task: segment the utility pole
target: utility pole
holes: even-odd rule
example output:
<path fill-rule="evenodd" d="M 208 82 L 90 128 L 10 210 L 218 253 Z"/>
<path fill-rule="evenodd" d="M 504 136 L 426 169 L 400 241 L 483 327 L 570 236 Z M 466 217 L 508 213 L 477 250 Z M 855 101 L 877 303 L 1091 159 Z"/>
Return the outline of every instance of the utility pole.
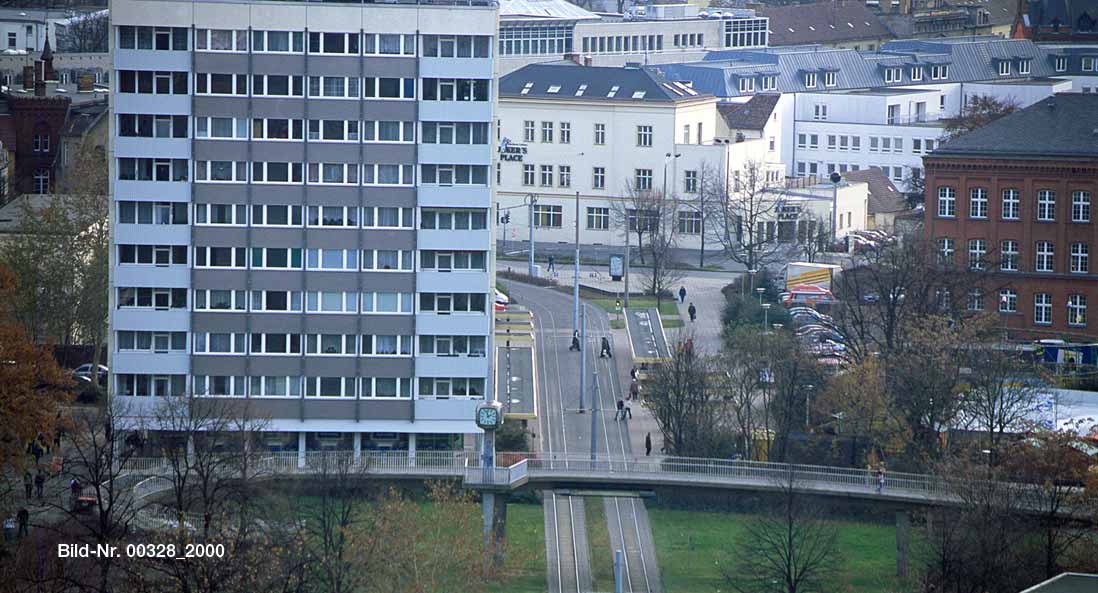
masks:
<path fill-rule="evenodd" d="M 585 390 L 586 362 L 586 307 L 582 312 L 582 317 L 581 326 L 579 330 L 580 334 L 580 342 L 581 346 L 579 352 L 581 358 L 579 402 L 579 414 L 585 413 L 585 406 L 584 402 Z"/>
<path fill-rule="evenodd" d="M 623 299 L 624 307 L 628 309 L 629 303 L 629 288 L 630 266 L 630 236 L 627 221 L 626 225 L 625 238 L 625 249 L 623 266 L 624 284 L 624 295 Z"/>
<path fill-rule="evenodd" d="M 597 454 L 598 432 L 598 426 L 600 402 L 598 375 L 598 366 L 595 365 L 593 376 L 593 393 L 592 397 L 593 401 L 591 419 L 591 459 L 593 463 L 596 459 Z M 582 384 L 586 377 L 580 380 Z"/>
<path fill-rule="evenodd" d="M 534 260 L 535 256 L 534 239 L 534 207 L 537 201 L 535 194 L 527 194 L 528 208 L 529 243 L 528 275 L 534 278 L 535 274 Z"/>
<path fill-rule="evenodd" d="M 576 191 L 575 216 L 575 236 L 574 287 L 573 293 L 574 301 L 574 310 L 573 329 L 577 330 L 579 325 L 580 309 L 579 289 L 580 273 L 580 192 Z"/>

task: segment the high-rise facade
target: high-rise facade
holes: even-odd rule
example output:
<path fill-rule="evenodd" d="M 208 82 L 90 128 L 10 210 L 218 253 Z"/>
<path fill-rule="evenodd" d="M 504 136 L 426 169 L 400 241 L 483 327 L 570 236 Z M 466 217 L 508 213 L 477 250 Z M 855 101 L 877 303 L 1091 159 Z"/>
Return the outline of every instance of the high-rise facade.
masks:
<path fill-rule="evenodd" d="M 114 0 L 111 5 L 113 66 L 111 141 L 112 223 L 111 310 L 111 386 L 139 417 L 170 396 L 249 399 L 249 414 L 265 418 L 266 444 L 274 450 L 458 449 L 475 432 L 474 409 L 490 390 L 493 260 L 491 251 L 493 80 L 497 8 L 488 0 L 375 3 L 139 0 Z"/>

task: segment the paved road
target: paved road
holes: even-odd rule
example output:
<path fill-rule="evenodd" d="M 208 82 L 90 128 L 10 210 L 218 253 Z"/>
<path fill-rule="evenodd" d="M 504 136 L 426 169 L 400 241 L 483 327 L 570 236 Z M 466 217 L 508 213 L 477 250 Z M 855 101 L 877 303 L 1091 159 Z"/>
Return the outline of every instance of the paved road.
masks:
<path fill-rule="evenodd" d="M 587 356 L 588 372 L 584 414 L 579 413 L 579 386 L 580 354 L 569 350 L 572 318 L 572 302 L 570 297 L 556 291 L 503 281 L 510 295 L 534 313 L 539 354 L 541 410 L 539 426 L 543 451 L 576 454 L 590 453 L 592 417 L 596 423 L 596 453 L 634 458 L 628 422 L 614 420 L 615 403 L 626 390 L 630 361 L 621 359 L 622 345 L 615 340 L 606 313 L 595 307 L 587 307 L 589 337 L 582 355 Z M 602 500 L 588 499 L 587 504 L 604 504 L 612 550 L 621 549 L 625 552 L 626 576 L 624 591 L 654 593 L 662 591 L 654 546 L 644 503 L 638 499 L 607 498 Z M 552 508 L 556 514 L 556 543 L 552 543 L 548 554 L 550 591 L 556 593 L 567 589 L 555 588 L 557 575 L 572 567 L 567 562 L 580 554 L 568 558 L 566 552 L 556 553 L 557 544 L 572 545 L 580 537 L 570 531 L 561 534 L 562 506 L 557 495 L 547 496 L 546 513 Z M 598 358 L 599 340 L 594 336 L 605 336 L 614 341 L 615 356 L 608 359 Z M 577 564 L 588 562 L 586 578 L 581 574 L 571 582 L 590 583 L 589 560 L 581 557 Z M 571 517 L 577 517 L 574 502 Z"/>

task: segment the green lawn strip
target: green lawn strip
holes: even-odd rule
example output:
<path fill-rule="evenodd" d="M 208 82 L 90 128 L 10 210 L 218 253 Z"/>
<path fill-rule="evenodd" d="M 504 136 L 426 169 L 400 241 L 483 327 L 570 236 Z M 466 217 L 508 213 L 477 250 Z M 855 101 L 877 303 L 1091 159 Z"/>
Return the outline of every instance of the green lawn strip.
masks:
<path fill-rule="evenodd" d="M 540 505 L 530 504 L 508 504 L 507 529 L 506 531 L 508 564 L 511 571 L 500 581 L 489 584 L 488 589 L 491 593 L 544 593 L 546 588 L 546 567 L 543 510 Z"/>
<path fill-rule="evenodd" d="M 745 523 L 756 519 L 754 515 L 738 513 L 689 511 L 654 508 L 649 511 L 664 587 L 666 593 L 692 593 L 698 591 L 730 590 L 721 571 L 735 572 L 734 556 L 736 544 L 746 536 Z M 895 574 L 895 528 L 889 524 L 835 521 L 842 564 L 830 587 L 831 591 L 849 593 L 886 593 L 900 589 Z"/>
<path fill-rule="evenodd" d="M 592 576 L 593 591 L 612 591 L 614 587 L 613 570 L 613 559 L 611 554 L 608 528 L 603 499 L 596 497 L 588 497 L 584 499 L 585 507 L 586 529 L 590 554 L 590 564 Z"/>
<path fill-rule="evenodd" d="M 685 323 L 681 318 L 675 317 L 677 318 L 662 318 L 662 326 L 665 328 L 679 328 L 684 327 Z"/>
<path fill-rule="evenodd" d="M 667 318 L 679 316 L 678 308 L 673 298 L 668 297 L 661 300 L 659 307 L 661 317 Z M 597 297 L 587 299 L 590 303 L 603 309 L 609 313 L 613 314 L 617 313 L 616 306 L 616 298 Z M 630 308 L 649 308 L 657 306 L 655 297 L 647 296 L 643 297 L 630 297 Z"/>

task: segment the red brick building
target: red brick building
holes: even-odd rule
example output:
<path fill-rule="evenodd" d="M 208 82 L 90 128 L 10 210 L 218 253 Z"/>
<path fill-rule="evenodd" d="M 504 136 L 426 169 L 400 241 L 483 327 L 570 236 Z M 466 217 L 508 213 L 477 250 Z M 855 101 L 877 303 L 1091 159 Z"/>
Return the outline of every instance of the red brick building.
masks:
<path fill-rule="evenodd" d="M 1026 337 L 1081 339 L 1098 337 L 1098 261 L 1091 263 L 1092 252 L 1098 259 L 1098 226 L 1092 204 L 1098 193 L 1098 94 L 1066 94 L 1053 96 L 949 142 L 924 159 L 927 197 L 925 227 L 929 238 L 936 242 L 942 258 L 988 272 L 985 287 L 975 287 L 968 297 L 970 309 L 998 310 L 1005 326 Z"/>

